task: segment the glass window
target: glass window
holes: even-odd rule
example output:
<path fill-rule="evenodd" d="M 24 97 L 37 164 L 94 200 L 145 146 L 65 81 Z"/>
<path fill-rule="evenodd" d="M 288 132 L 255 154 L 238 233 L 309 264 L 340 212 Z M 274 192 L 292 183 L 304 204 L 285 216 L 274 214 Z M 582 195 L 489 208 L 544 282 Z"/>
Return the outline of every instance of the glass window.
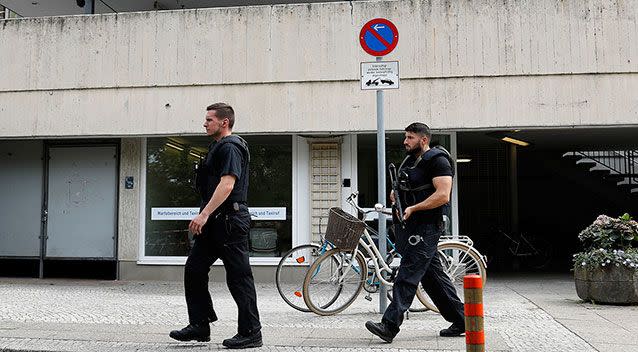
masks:
<path fill-rule="evenodd" d="M 146 207 L 145 256 L 186 256 L 190 247 L 188 228 L 189 219 L 199 212 L 200 197 L 194 186 L 194 172 L 196 164 L 206 155 L 211 137 L 169 137 L 165 138 L 147 138 L 146 189 Z M 243 136 L 248 143 L 251 155 L 248 202 L 253 218 L 250 237 L 250 250 L 252 256 L 277 256 L 291 248 L 292 238 L 292 136 Z"/>

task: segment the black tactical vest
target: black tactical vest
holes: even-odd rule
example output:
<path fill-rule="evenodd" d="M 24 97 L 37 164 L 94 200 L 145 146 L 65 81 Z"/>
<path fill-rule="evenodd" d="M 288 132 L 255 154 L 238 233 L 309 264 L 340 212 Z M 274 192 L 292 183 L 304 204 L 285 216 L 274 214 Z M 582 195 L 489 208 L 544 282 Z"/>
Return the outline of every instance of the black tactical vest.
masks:
<path fill-rule="evenodd" d="M 224 144 L 231 143 L 235 145 L 239 148 L 243 155 L 242 162 L 242 177 L 248 178 L 248 166 L 250 159 L 250 155 L 247 142 L 243 138 L 232 134 L 223 138 L 219 142 L 213 141 L 209 146 L 209 151 L 206 157 L 200 164 L 196 171 L 196 187 L 202 197 L 203 203 L 203 207 L 210 200 L 220 180 L 213 174 L 213 160 L 220 157 L 219 152 Z M 239 195 L 235 195 L 231 194 L 225 202 L 240 202 L 245 203 L 247 200 L 247 190 Z M 243 180 L 237 180 L 238 183 Z"/>
<path fill-rule="evenodd" d="M 422 169 L 419 169 L 419 166 L 422 162 L 426 168 L 428 163 L 437 158 L 444 157 L 448 159 L 452 168 L 452 173 L 454 173 L 454 162 L 449 152 L 441 146 L 434 146 L 416 159 L 412 165 L 405 165 L 411 156 L 406 157 L 401 164 L 398 171 L 398 176 L 400 196 L 404 207 L 411 206 L 424 200 L 434 193 L 435 189 L 432 182 L 432 178 L 422 176 Z"/>

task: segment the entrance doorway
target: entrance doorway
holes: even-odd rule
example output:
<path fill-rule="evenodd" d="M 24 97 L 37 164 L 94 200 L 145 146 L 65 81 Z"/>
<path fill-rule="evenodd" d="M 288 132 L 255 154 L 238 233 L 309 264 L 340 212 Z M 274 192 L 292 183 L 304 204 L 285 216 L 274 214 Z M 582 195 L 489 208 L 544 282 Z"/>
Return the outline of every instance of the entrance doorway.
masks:
<path fill-rule="evenodd" d="M 43 276 L 68 276 L 95 277 L 89 272 L 85 272 L 85 267 L 92 271 L 99 269 L 110 272 L 98 275 L 102 278 L 115 277 L 117 218 L 117 185 L 118 159 L 117 146 L 113 145 L 86 146 L 63 145 L 47 147 L 47 173 L 44 212 L 45 216 L 44 227 L 45 236 L 42 245 L 42 254 L 44 266 L 41 270 Z"/>
<path fill-rule="evenodd" d="M 0 191 L 3 195 L 0 202 L 0 276 L 53 277 L 116 279 L 117 244 L 118 147 L 116 143 L 88 144 L 31 141 L 1 141 L 0 146 L 0 165 L 3 171 L 0 176 Z"/>

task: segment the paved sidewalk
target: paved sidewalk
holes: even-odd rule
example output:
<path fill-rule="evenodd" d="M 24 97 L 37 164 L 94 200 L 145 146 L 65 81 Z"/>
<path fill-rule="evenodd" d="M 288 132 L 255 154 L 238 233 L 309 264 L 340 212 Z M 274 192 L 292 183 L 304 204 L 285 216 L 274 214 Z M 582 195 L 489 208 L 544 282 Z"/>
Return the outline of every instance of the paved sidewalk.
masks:
<path fill-rule="evenodd" d="M 200 351 L 221 349 L 221 340 L 233 336 L 236 328 L 236 309 L 224 283 L 210 283 L 212 295 L 220 320 L 211 326 L 211 343 L 181 343 L 171 340 L 167 334 L 171 329 L 180 328 L 187 324 L 186 309 L 181 282 L 131 282 L 9 279 L 0 279 L 0 350 L 39 351 Z M 582 303 L 576 296 L 572 278 L 568 275 L 507 278 L 489 278 L 484 294 L 487 351 L 638 351 L 638 307 L 601 306 Z M 377 296 L 370 303 L 361 297 L 343 313 L 328 317 L 299 312 L 287 306 L 279 297 L 274 285 L 258 284 L 258 296 L 264 336 L 264 351 L 399 351 L 414 350 L 437 351 L 465 351 L 464 338 L 440 338 L 437 331 L 449 325 L 438 315 L 431 312 L 411 314 L 392 344 L 387 344 L 368 333 L 364 326 L 365 320 L 379 320 Z"/>

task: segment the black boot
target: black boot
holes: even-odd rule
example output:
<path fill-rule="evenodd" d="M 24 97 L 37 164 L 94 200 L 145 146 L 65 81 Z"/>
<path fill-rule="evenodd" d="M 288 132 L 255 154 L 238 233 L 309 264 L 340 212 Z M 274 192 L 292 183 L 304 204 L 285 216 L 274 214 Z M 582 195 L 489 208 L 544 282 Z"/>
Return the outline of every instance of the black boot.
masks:
<path fill-rule="evenodd" d="M 184 328 L 180 330 L 174 330 L 169 333 L 169 336 L 174 339 L 180 341 L 191 341 L 206 342 L 210 341 L 210 328 L 207 321 L 206 323 L 196 324 L 190 324 Z"/>
<path fill-rule="evenodd" d="M 257 331 L 257 332 L 247 335 L 236 334 L 235 336 L 229 339 L 225 339 L 222 344 L 226 347 L 230 349 L 239 349 L 261 347 L 263 344 L 261 331 Z"/>
<path fill-rule="evenodd" d="M 380 323 L 376 323 L 368 320 L 365 324 L 366 328 L 372 333 L 388 343 L 392 342 L 393 338 L 397 335 L 399 329 L 393 329 L 388 325 L 382 322 Z"/>
<path fill-rule="evenodd" d="M 445 337 L 456 337 L 461 336 L 465 334 L 465 328 L 464 323 L 454 323 L 449 327 L 445 329 L 440 330 L 440 336 Z"/>

